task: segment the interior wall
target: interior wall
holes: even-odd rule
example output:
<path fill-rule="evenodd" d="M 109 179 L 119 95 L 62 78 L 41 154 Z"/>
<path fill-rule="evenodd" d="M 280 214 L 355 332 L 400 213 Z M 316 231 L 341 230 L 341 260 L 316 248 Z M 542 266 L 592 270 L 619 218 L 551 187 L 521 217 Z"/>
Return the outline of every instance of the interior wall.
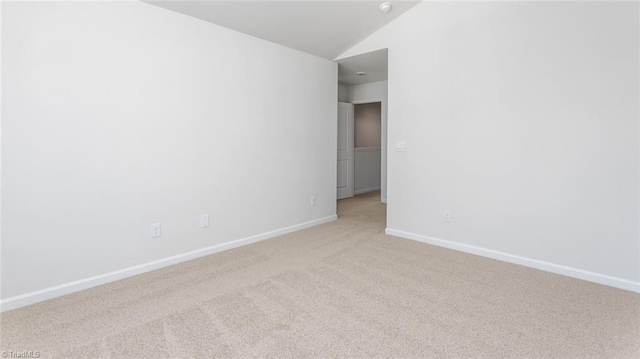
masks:
<path fill-rule="evenodd" d="M 338 102 L 348 102 L 349 100 L 349 90 L 348 85 L 340 84 L 338 86 Z"/>
<path fill-rule="evenodd" d="M 356 148 L 371 147 L 381 147 L 381 103 L 377 102 L 378 103 L 358 104 L 354 106 L 354 145 Z"/>
<path fill-rule="evenodd" d="M 380 82 L 365 83 L 367 84 L 348 86 L 348 100 L 352 102 L 380 102 L 380 99 L 382 99 L 383 105 L 387 98 L 388 85 L 388 81 L 378 81 Z"/>
<path fill-rule="evenodd" d="M 381 102 L 376 103 L 358 104 L 354 106 L 354 141 L 355 145 L 354 154 L 354 192 L 357 194 L 380 190 L 381 180 Z"/>
<path fill-rule="evenodd" d="M 272 233 L 336 218 L 336 129 L 337 67 L 335 63 L 144 3 L 134 2 L 4 2 L 2 14 L 2 120 L 2 300 L 104 275 L 192 251 Z M 162 236 L 150 239 L 150 224 L 162 222 Z M 200 215 L 210 214 L 210 228 L 200 229 Z M 317 205 L 311 207 L 310 196 L 317 196 Z"/>
<path fill-rule="evenodd" d="M 524 264 L 632 290 L 640 289 L 639 190 L 639 49 L 638 2 L 423 2 L 339 57 L 347 57 L 384 48 L 389 48 L 389 142 L 394 148 L 389 154 L 388 233 Z M 442 221 L 445 208 L 453 213 L 451 223 Z M 397 140 L 407 143 L 404 153 L 395 150 Z"/>
<path fill-rule="evenodd" d="M 1 261 L 2 245 L 2 234 L 3 230 L 2 219 L 2 180 L 3 176 L 2 174 L 3 170 L 2 161 L 2 147 L 3 149 L 2 140 L 2 129 L 3 117 L 2 113 L 3 101 L 4 98 L 2 94 L 2 90 L 3 86 L 1 86 L 3 77 L 2 70 L 2 47 L 1 43 L 2 37 L 2 24 L 0 24 L 0 259 Z M 2 13 L 3 6 L 2 2 L 0 2 L 0 21 L 2 18 Z M 2 266 L 0 263 L 0 282 L 2 279 Z M 0 302 L 2 297 L 2 286 L 0 283 Z"/>

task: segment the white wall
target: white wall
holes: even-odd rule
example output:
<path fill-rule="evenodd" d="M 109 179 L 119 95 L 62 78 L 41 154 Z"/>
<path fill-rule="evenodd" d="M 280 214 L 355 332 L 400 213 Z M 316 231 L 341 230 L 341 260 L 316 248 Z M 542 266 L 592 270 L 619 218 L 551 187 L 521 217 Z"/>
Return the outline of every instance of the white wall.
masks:
<path fill-rule="evenodd" d="M 387 99 L 387 95 L 388 81 L 382 81 L 378 82 L 375 82 L 359 85 L 348 86 L 348 100 L 357 102 L 368 101 L 377 102 L 374 100 Z"/>
<path fill-rule="evenodd" d="M 3 111 L 1 110 L 3 106 L 2 83 L 3 74 L 1 69 L 3 68 L 2 61 L 2 52 L 1 39 L 3 38 L 2 29 L 3 27 L 1 22 L 0 24 L 0 261 L 2 260 L 2 235 L 3 231 L 2 218 L 2 177 L 3 179 L 2 168 L 2 142 L 3 134 L 2 136 Z M 0 302 L 2 297 L 2 266 L 1 261 L 0 263 Z M 0 2 L 0 22 L 2 19 L 2 13 L 3 6 L 2 2 Z M 2 309 L 0 305 L 0 310 Z"/>
<path fill-rule="evenodd" d="M 349 100 L 348 98 L 349 94 L 348 85 L 339 84 L 337 92 L 338 92 L 338 101 L 341 102 L 348 102 Z"/>
<path fill-rule="evenodd" d="M 18 296 L 189 252 L 249 237 L 254 239 L 336 218 L 336 132 L 337 64 L 144 3 L 130 2 L 3 3 L 3 8 L 2 207 L 2 294 L 5 304 Z M 150 223 L 162 222 L 162 238 L 150 239 Z M 201 230 L 198 217 L 208 212 L 212 226 Z M 312 195 L 319 197 L 317 207 L 309 206 Z"/>
<path fill-rule="evenodd" d="M 397 140 L 406 140 L 406 152 L 388 152 L 388 231 L 399 235 L 634 290 L 640 290 L 639 179 L 638 3 L 592 2 L 423 2 L 340 57 L 347 57 L 383 48 L 389 48 L 389 142 L 393 147 Z M 452 223 L 442 222 L 444 209 L 452 210 Z"/>
<path fill-rule="evenodd" d="M 387 202 L 387 130 L 387 106 L 387 93 L 388 81 L 379 81 L 381 82 L 376 82 L 359 85 L 348 86 L 348 101 L 354 103 L 360 103 L 381 102 L 382 125 L 381 134 L 381 167 L 380 171 L 381 177 L 381 202 Z"/>

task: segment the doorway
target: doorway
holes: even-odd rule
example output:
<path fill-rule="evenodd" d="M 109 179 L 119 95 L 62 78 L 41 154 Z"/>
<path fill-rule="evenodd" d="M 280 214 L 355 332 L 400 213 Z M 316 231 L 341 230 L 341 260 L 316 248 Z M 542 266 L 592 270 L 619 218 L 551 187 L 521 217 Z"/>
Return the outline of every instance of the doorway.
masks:
<path fill-rule="evenodd" d="M 387 203 L 386 182 L 387 133 L 387 86 L 388 50 L 384 49 L 348 58 L 338 60 L 338 116 L 337 199 L 343 199 L 365 195 L 370 200 L 377 196 L 379 202 Z"/>
<path fill-rule="evenodd" d="M 353 161 L 354 171 L 354 195 L 357 195 L 370 192 L 380 191 L 381 187 L 382 119 L 382 106 L 381 102 L 374 102 L 370 103 L 354 104 L 354 157 Z"/>

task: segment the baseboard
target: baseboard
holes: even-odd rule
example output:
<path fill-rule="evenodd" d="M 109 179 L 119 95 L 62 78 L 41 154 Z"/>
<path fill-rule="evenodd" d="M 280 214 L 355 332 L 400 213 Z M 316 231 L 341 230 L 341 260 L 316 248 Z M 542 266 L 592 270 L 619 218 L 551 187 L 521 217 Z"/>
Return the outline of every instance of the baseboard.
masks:
<path fill-rule="evenodd" d="M 158 260 L 127 268 L 44 289 L 8 298 L 0 301 L 0 312 L 11 310 L 80 291 L 119 280 L 205 256 L 254 243 L 300 230 L 329 222 L 337 219 L 337 215 L 333 215 L 322 218 L 240 239 L 229 242 L 208 247 Z"/>
<path fill-rule="evenodd" d="M 417 241 L 451 249 L 507 262 L 537 269 L 579 279 L 609 286 L 638 293 L 640 293 L 640 282 L 633 281 L 561 265 L 529 258 L 469 245 L 431 237 L 416 234 L 390 228 L 386 228 L 385 233 L 394 236 Z"/>
<path fill-rule="evenodd" d="M 356 195 L 370 192 L 377 191 L 378 191 L 382 188 L 380 186 L 376 187 L 368 188 L 357 190 L 354 191 L 354 195 Z"/>

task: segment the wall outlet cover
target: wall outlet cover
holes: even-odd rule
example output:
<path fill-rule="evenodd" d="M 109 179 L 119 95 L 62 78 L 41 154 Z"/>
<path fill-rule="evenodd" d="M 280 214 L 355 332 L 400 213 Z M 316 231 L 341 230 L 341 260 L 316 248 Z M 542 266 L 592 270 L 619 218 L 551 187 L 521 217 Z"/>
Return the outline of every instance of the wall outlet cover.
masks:
<path fill-rule="evenodd" d="M 443 219 L 444 222 L 450 222 L 452 221 L 451 216 L 451 211 L 449 210 L 444 210 L 444 214 Z"/>
<path fill-rule="evenodd" d="M 200 219 L 200 224 L 201 228 L 205 228 L 209 226 L 209 215 L 207 214 L 203 215 L 202 215 Z"/>

